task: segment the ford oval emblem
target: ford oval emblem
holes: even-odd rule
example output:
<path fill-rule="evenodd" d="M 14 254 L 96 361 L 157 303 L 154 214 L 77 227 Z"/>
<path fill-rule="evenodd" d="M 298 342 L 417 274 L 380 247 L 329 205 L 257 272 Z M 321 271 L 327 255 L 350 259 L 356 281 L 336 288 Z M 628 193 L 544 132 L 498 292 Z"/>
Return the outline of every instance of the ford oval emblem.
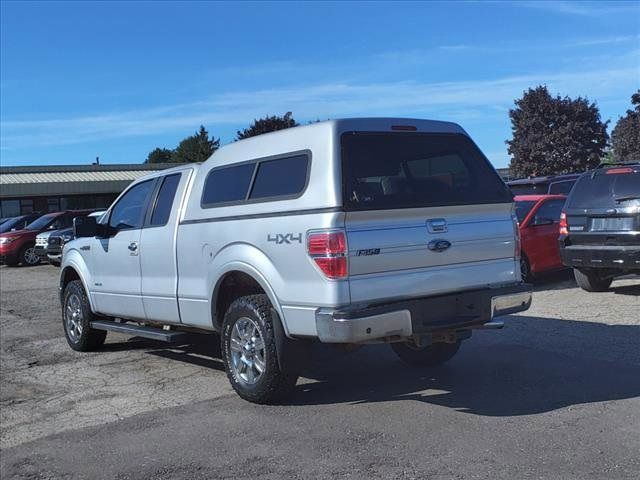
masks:
<path fill-rule="evenodd" d="M 452 245 L 449 241 L 442 239 L 436 239 L 429 242 L 428 245 L 429 250 L 437 252 L 441 252 L 447 249 Z"/>

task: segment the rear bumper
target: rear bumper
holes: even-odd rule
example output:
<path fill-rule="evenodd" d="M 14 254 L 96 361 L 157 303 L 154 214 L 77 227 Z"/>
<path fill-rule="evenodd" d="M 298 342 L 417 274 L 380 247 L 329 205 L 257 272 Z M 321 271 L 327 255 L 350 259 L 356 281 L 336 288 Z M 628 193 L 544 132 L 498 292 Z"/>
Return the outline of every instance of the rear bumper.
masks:
<path fill-rule="evenodd" d="M 319 340 L 328 343 L 358 343 L 431 334 L 439 332 L 463 330 L 480 326 L 490 321 L 494 317 L 527 310 L 531 304 L 531 286 L 527 284 L 515 284 L 505 287 L 474 290 L 456 293 L 394 302 L 379 305 L 362 307 L 350 307 L 342 309 L 319 309 L 316 313 L 316 327 Z"/>
<path fill-rule="evenodd" d="M 640 271 L 640 245 L 624 246 L 594 245 L 579 245 L 565 246 L 560 240 L 560 251 L 562 263 L 567 266 L 577 268 L 601 268 L 616 269 L 628 271 Z"/>

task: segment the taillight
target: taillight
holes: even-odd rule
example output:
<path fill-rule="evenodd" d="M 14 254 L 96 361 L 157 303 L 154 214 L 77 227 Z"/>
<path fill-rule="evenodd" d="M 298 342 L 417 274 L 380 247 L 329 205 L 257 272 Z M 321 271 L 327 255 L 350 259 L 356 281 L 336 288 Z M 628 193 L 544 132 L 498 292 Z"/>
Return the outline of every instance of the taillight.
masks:
<path fill-rule="evenodd" d="M 633 173 L 633 169 L 628 167 L 624 167 L 620 168 L 613 168 L 606 170 L 605 174 L 626 174 Z"/>
<path fill-rule="evenodd" d="M 347 256 L 347 246 L 345 233 L 342 231 L 329 231 L 317 232 L 308 233 L 307 240 L 307 245 L 308 253 L 318 267 L 327 278 L 334 279 L 346 278 L 348 274 Z"/>
<path fill-rule="evenodd" d="M 560 216 L 559 229 L 559 234 L 562 235 L 568 235 L 568 225 L 567 221 L 566 214 L 565 212 L 561 212 Z"/>

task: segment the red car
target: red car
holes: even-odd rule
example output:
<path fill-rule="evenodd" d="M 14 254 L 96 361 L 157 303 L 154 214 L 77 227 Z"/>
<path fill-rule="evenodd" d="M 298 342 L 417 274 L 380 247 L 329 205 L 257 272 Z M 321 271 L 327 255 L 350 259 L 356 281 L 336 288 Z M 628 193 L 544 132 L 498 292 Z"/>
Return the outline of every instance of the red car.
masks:
<path fill-rule="evenodd" d="M 530 281 L 540 273 L 564 268 L 560 256 L 558 241 L 560 215 L 566 199 L 565 195 L 521 195 L 514 198 L 519 225 L 522 249 L 521 256 L 521 270 L 523 280 Z"/>
<path fill-rule="evenodd" d="M 26 265 L 34 265 L 40 262 L 40 258 L 36 253 L 34 248 L 35 244 L 35 237 L 40 233 L 47 230 L 56 230 L 72 226 L 74 217 L 86 214 L 91 211 L 63 211 L 61 212 L 49 213 L 38 218 L 21 230 L 7 232 L 0 235 L 0 263 L 4 263 L 10 266 L 15 266 L 19 264 Z"/>

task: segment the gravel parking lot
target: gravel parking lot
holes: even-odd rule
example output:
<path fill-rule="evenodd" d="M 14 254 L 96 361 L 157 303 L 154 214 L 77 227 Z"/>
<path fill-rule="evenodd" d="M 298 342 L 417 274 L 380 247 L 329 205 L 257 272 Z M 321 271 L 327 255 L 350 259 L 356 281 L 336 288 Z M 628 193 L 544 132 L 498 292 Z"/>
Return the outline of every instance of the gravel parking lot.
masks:
<path fill-rule="evenodd" d="M 508 327 L 501 331 L 478 331 L 448 365 L 432 370 L 407 369 L 386 346 L 370 346 L 349 354 L 323 345 L 314 349 L 313 361 L 288 405 L 267 407 L 245 403 L 230 390 L 218 353 L 216 336 L 204 336 L 194 344 L 177 347 L 110 334 L 103 352 L 83 354 L 69 350 L 63 337 L 57 294 L 57 268 L 46 265 L 30 268 L 0 268 L 1 293 L 0 446 L 1 478 L 116 478 L 120 479 L 301 478 L 490 478 L 637 479 L 640 466 L 640 280 L 617 280 L 610 292 L 589 294 L 578 289 L 569 275 L 558 274 L 537 285 L 532 310 L 505 318 Z"/>

